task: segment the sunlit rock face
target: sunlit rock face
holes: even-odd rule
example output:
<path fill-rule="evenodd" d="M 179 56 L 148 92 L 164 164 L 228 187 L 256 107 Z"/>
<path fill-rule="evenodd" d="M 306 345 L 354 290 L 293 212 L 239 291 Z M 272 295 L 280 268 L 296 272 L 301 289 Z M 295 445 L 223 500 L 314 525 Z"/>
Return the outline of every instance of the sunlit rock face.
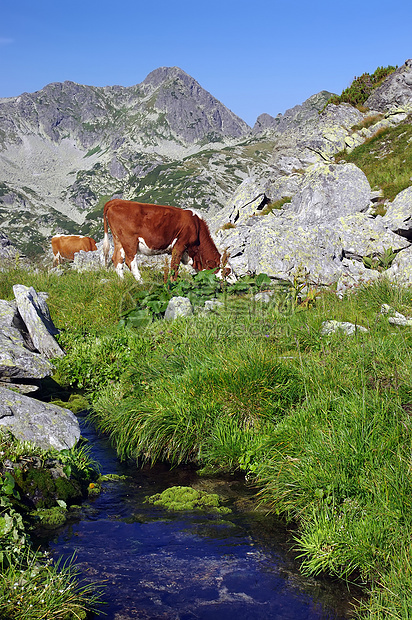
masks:
<path fill-rule="evenodd" d="M 366 101 L 365 104 L 370 109 L 384 112 L 393 108 L 405 107 L 411 110 L 412 106 L 412 59 L 408 59 L 402 66 L 398 68 L 395 72 L 388 76 L 380 86 L 376 88 Z"/>

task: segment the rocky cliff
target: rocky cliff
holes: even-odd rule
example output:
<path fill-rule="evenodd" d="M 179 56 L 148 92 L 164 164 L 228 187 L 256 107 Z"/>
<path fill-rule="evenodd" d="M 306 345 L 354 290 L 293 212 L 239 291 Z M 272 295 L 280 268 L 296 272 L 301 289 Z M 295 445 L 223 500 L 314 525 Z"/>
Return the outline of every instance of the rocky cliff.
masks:
<path fill-rule="evenodd" d="M 346 104 L 337 105 L 329 104 L 319 115 L 306 114 L 303 122 L 290 110 L 287 119 L 264 120 L 253 130 L 273 135 L 274 147 L 265 173 L 251 176 L 242 183 L 226 206 L 212 219 L 218 245 L 229 252 L 232 269 L 236 275 L 262 271 L 275 278 L 293 281 L 297 277 L 311 285 L 334 285 L 341 293 L 349 287 L 378 278 L 387 257 L 385 275 L 398 283 L 412 284 L 412 147 L 412 60 L 408 61 L 388 77 L 369 98 L 363 111 Z M 403 188 L 393 200 L 382 198 L 381 187 L 372 187 L 363 171 L 343 158 L 337 163 L 337 153 L 347 154 L 368 143 L 376 145 L 371 158 L 391 155 L 391 135 L 404 137 L 404 145 L 398 155 L 399 166 L 405 168 Z"/>

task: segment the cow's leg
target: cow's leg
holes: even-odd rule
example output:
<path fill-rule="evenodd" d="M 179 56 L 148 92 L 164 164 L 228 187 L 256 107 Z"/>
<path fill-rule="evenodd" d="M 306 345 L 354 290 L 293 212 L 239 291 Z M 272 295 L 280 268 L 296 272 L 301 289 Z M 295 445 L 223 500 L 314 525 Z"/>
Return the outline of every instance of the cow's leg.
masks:
<path fill-rule="evenodd" d="M 124 257 L 125 259 L 123 247 L 120 250 L 120 258 L 118 262 L 117 263 L 115 268 L 118 275 L 121 279 L 124 279 Z"/>
<path fill-rule="evenodd" d="M 60 261 L 60 254 L 58 251 L 56 255 L 54 255 L 53 262 L 53 267 L 57 267 L 59 265 Z"/>
<path fill-rule="evenodd" d="M 170 268 L 171 276 L 171 281 L 177 280 L 178 275 L 178 271 L 181 259 L 186 250 L 186 245 L 177 241 L 174 246 L 172 251 L 172 255 Z"/>
<path fill-rule="evenodd" d="M 133 259 L 130 263 L 130 265 L 128 265 L 130 269 L 132 274 L 138 282 L 142 282 L 142 277 L 138 268 L 138 254 L 136 254 Z"/>
<path fill-rule="evenodd" d="M 113 235 L 114 247 L 114 251 L 112 259 L 113 264 L 118 275 L 122 280 L 124 277 L 124 266 L 125 254 L 123 248 L 120 243 L 118 239 Z"/>
<path fill-rule="evenodd" d="M 138 268 L 138 250 L 137 252 L 138 244 L 138 237 L 137 237 L 128 243 L 124 243 L 123 247 L 124 251 L 125 261 L 135 279 L 141 283 L 142 279 L 140 272 Z"/>

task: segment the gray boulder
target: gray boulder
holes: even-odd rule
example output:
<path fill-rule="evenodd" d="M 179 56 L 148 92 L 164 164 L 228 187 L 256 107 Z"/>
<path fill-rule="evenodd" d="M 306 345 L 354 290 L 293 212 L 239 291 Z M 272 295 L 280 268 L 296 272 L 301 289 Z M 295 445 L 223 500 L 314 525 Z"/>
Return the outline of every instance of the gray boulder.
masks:
<path fill-rule="evenodd" d="M 32 341 L 36 349 L 47 358 L 63 357 L 64 353 L 54 337 L 58 332 L 51 319 L 48 307 L 44 299 L 37 293 L 33 287 L 28 287 L 18 284 L 13 286 L 13 291 L 16 299 L 17 307 L 30 335 Z"/>
<path fill-rule="evenodd" d="M 321 332 L 322 335 L 328 335 L 339 332 L 343 333 L 347 335 L 351 335 L 360 332 L 368 332 L 367 328 L 362 326 L 353 324 L 349 322 L 341 322 L 334 320 L 327 320 L 322 323 Z"/>
<path fill-rule="evenodd" d="M 393 202 L 388 205 L 386 213 L 382 219 L 384 225 L 392 231 L 409 239 L 412 239 L 412 187 L 408 187 L 397 195 L 393 201 Z"/>
<path fill-rule="evenodd" d="M 382 304 L 381 309 L 381 314 L 388 315 L 388 320 L 391 324 L 410 327 L 412 326 L 412 318 L 405 317 L 404 315 L 396 311 L 390 306 L 387 304 Z"/>
<path fill-rule="evenodd" d="M 303 188 L 292 198 L 290 209 L 300 217 L 302 224 L 312 224 L 324 220 L 329 220 L 359 212 L 366 211 L 370 204 L 371 192 L 370 186 L 365 174 L 353 164 L 331 164 L 327 165 L 317 164 L 305 175 Z"/>
<path fill-rule="evenodd" d="M 44 358 L 41 354 L 33 352 L 27 349 L 23 338 L 19 332 L 13 328 L 2 328 L 0 331 L 0 380 L 6 378 L 9 380 L 24 379 L 41 379 L 51 375 L 53 371 L 53 366 L 50 361 Z"/>
<path fill-rule="evenodd" d="M 39 447 L 46 450 L 52 448 L 59 450 L 71 448 L 76 445 L 80 437 L 80 428 L 76 417 L 71 411 L 52 404 L 42 402 L 7 389 L 0 386 L 0 426 L 10 431 L 17 440 L 24 441 L 29 441 L 34 443 Z"/>
<path fill-rule="evenodd" d="M 170 299 L 167 308 L 165 312 L 165 319 L 173 320 L 180 316 L 184 317 L 193 315 L 193 307 L 190 301 L 187 297 L 181 297 L 177 296 Z"/>
<path fill-rule="evenodd" d="M 27 333 L 19 315 L 15 303 L 2 300 L 0 300 L 0 380 L 14 381 L 21 379 L 41 379 L 51 375 L 53 370 L 53 366 L 51 362 L 35 351 L 30 338 Z"/>
<path fill-rule="evenodd" d="M 369 214 L 372 196 L 371 189 L 364 173 L 353 164 L 327 164 L 316 163 L 305 172 L 280 177 L 272 184 L 273 189 L 281 179 L 288 179 L 290 189 L 297 188 L 290 202 L 283 204 L 282 208 L 262 215 L 264 207 L 267 203 L 268 185 L 264 188 L 259 180 L 251 178 L 243 182 L 224 212 L 224 218 L 228 224 L 219 228 L 215 234 L 218 247 L 227 249 L 230 256 L 230 266 L 236 276 L 263 272 L 274 278 L 292 281 L 298 277 L 322 286 L 338 283 L 339 293 L 343 294 L 350 286 L 355 286 L 374 280 L 378 272 L 364 267 L 362 260 L 365 256 L 374 258 L 390 249 L 398 253 L 394 268 L 406 259 L 410 242 L 407 238 L 410 213 L 410 191 L 406 190 L 396 199 L 385 217 L 374 217 Z M 400 237 L 399 231 L 407 231 Z"/>

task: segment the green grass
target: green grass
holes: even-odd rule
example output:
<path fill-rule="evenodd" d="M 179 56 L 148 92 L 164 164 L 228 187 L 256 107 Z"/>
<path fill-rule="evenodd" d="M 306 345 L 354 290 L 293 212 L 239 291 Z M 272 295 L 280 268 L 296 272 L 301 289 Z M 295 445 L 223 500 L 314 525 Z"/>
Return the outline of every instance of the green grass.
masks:
<path fill-rule="evenodd" d="M 71 562 L 53 564 L 49 561 L 30 551 L 26 551 L 17 564 L 13 564 L 0 573 L 0 617 L 5 619 L 22 620 L 84 620 L 88 617 L 90 612 L 95 610 L 100 597 L 99 592 L 89 584 L 80 584 L 78 576 L 79 572 L 75 565 Z"/>
<path fill-rule="evenodd" d="M 364 171 L 373 190 L 380 188 L 383 192 L 383 197 L 388 200 L 393 200 L 398 193 L 411 185 L 412 169 L 412 118 L 410 115 L 404 122 L 394 127 L 379 130 L 370 138 L 349 153 L 345 152 L 340 153 L 336 156 L 336 160 L 344 160 L 355 164 Z"/>
<path fill-rule="evenodd" d="M 222 311 L 168 321 L 155 320 L 138 329 L 118 325 L 123 310 L 134 308 L 143 291 L 162 279 L 146 273 L 146 283 L 138 286 L 131 278 L 101 284 L 103 274 L 85 275 L 68 272 L 59 277 L 25 273 L 25 283 L 50 292 L 49 304 L 55 324 L 65 330 L 59 337 L 68 355 L 57 363 L 56 377 L 61 384 L 85 390 L 93 409 L 91 416 L 98 428 L 109 436 L 121 458 L 133 458 L 138 463 L 168 460 L 171 464 L 192 463 L 202 472 L 244 472 L 266 509 L 295 524 L 295 545 L 306 574 L 327 573 L 362 584 L 369 596 L 356 612 L 359 618 L 410 618 L 412 582 L 410 533 L 412 524 L 411 456 L 412 450 L 412 336 L 409 329 L 392 325 L 379 309 L 384 302 L 407 316 L 412 316 L 412 289 L 395 287 L 383 280 L 339 299 L 332 291 L 304 294 L 299 284 L 276 291 L 269 305 L 255 304 L 247 294 L 228 297 Z M 367 327 L 367 333 L 321 335 L 320 328 L 325 319 L 347 321 Z M 11 276 L 1 273 L 0 295 L 10 291 Z"/>

